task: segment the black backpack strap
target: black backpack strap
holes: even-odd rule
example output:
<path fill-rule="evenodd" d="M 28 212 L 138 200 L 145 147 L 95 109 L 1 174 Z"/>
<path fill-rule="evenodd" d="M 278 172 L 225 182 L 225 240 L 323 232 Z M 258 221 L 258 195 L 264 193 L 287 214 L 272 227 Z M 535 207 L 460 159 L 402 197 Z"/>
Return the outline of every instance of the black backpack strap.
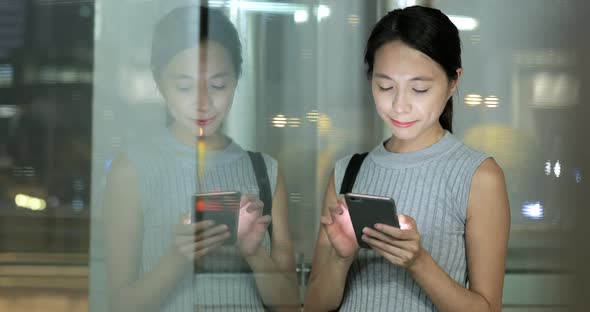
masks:
<path fill-rule="evenodd" d="M 353 187 L 357 176 L 362 164 L 368 153 L 363 153 L 361 154 L 354 154 L 350 160 L 347 166 L 342 182 L 340 190 L 340 194 L 344 194 L 352 192 Z"/>
<path fill-rule="evenodd" d="M 271 215 L 272 209 L 272 197 L 270 184 L 266 166 L 264 159 L 261 153 L 248 151 L 249 156 L 253 167 L 257 182 L 259 190 L 259 196 L 264 205 L 263 210 L 263 215 Z M 268 228 L 269 236 L 272 237 L 272 221 Z"/>

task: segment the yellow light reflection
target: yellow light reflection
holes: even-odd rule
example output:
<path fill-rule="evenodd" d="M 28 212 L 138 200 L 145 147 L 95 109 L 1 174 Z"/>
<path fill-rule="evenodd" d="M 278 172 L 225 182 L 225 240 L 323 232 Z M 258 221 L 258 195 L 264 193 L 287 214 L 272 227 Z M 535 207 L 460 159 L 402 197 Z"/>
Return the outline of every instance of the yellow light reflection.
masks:
<path fill-rule="evenodd" d="M 40 211 L 46 209 L 46 201 L 42 199 L 30 196 L 23 194 L 17 194 L 15 197 L 15 203 L 18 207 L 35 211 Z"/>
<path fill-rule="evenodd" d="M 469 94 L 465 97 L 464 101 L 467 106 L 477 106 L 482 104 L 482 96 L 477 94 Z"/>
<path fill-rule="evenodd" d="M 499 107 L 499 99 L 497 96 L 491 95 L 484 99 L 484 103 L 486 107 L 491 108 L 495 108 Z"/>
<path fill-rule="evenodd" d="M 291 127 L 296 128 L 300 127 L 301 123 L 300 118 L 288 118 L 288 125 Z"/>
<path fill-rule="evenodd" d="M 272 124 L 274 127 L 281 128 L 285 127 L 287 124 L 287 119 L 284 115 L 280 114 L 279 114 L 272 119 Z"/>
<path fill-rule="evenodd" d="M 317 122 L 319 118 L 319 112 L 316 110 L 312 110 L 306 114 L 307 120 L 310 122 Z"/>
<path fill-rule="evenodd" d="M 352 14 L 354 15 L 348 15 L 348 23 L 352 26 L 354 27 L 358 25 L 360 21 L 360 17 L 357 15 Z"/>

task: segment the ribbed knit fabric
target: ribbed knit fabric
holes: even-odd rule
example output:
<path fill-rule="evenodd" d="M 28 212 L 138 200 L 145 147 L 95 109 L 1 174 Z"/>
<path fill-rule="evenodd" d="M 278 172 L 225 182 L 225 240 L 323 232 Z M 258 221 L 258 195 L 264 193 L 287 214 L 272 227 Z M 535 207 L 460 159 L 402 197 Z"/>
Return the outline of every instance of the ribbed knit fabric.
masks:
<path fill-rule="evenodd" d="M 474 150 L 465 145 L 448 131 L 438 142 L 422 150 L 409 153 L 393 153 L 386 150 L 384 144 L 380 144 L 371 151 L 363 163 L 353 188 L 353 192 L 358 193 L 386 196 L 394 199 L 399 213 L 407 215 L 415 219 L 421 236 L 422 247 L 429 252 L 441 268 L 454 280 L 464 287 L 467 283 L 467 266 L 465 248 L 465 228 L 467 205 L 472 176 L 478 167 L 489 155 Z M 372 250 L 362 249 L 349 271 L 342 303 L 340 311 L 436 311 L 436 308 L 419 286 L 404 269 L 392 264 Z M 336 192 L 339 192 L 345 170 L 351 156 L 336 161 L 335 170 L 335 180 Z"/>
<path fill-rule="evenodd" d="M 205 164 L 204 177 L 199 185 L 197 177 L 197 156 L 195 148 L 181 143 L 168 133 L 152 140 L 152 144 L 141 144 L 129 147 L 125 153 L 138 172 L 140 199 L 144 222 L 140 269 L 140 277 L 155 268 L 161 258 L 173 243 L 173 226 L 180 223 L 182 215 L 190 211 L 193 206 L 193 195 L 200 192 L 221 191 L 236 191 L 259 194 L 257 183 L 251 161 L 246 151 L 233 141 L 221 151 L 208 151 L 205 156 Z M 199 272 L 186 276 L 163 305 L 161 311 L 260 311 L 264 311 L 252 273 L 244 272 L 244 262 L 236 256 L 234 247 L 225 247 L 215 255 L 208 256 L 208 268 L 218 267 L 221 262 L 223 272 Z M 277 162 L 268 155 L 263 154 L 273 195 L 276 186 L 277 176 Z M 263 243 L 268 252 L 270 246 L 270 239 L 267 233 Z"/>

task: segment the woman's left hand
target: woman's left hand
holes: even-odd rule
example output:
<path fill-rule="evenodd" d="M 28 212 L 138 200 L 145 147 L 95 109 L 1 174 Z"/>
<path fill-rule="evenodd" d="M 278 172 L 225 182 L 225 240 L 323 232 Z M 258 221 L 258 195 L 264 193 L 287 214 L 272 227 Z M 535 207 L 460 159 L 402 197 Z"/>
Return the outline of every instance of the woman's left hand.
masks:
<path fill-rule="evenodd" d="M 238 248 L 241 254 L 246 257 L 254 255 L 260 247 L 266 231 L 271 221 L 271 216 L 267 215 L 263 216 L 263 202 L 255 195 L 248 194 L 241 197 L 237 235 L 237 242 Z"/>
<path fill-rule="evenodd" d="M 374 228 L 364 227 L 362 239 L 370 245 L 373 250 L 374 250 L 393 264 L 409 269 L 419 261 L 423 251 L 420 242 L 420 237 L 415 220 L 408 216 L 399 214 L 399 218 L 400 228 L 378 223 Z"/>

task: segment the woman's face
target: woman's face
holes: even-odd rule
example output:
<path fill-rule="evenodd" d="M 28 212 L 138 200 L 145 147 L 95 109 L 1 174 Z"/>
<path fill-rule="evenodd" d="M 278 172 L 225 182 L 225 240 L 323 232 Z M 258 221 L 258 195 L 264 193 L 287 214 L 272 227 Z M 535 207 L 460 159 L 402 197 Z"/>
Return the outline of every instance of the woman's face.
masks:
<path fill-rule="evenodd" d="M 378 114 L 390 128 L 394 137 L 403 141 L 410 141 L 427 139 L 440 133 L 442 128 L 438 120 L 449 98 L 454 92 L 457 84 L 457 80 L 450 81 L 442 67 L 428 56 L 398 40 L 382 45 L 376 52 L 372 80 L 372 92 Z"/>
<path fill-rule="evenodd" d="M 173 119 L 172 127 L 186 135 L 195 136 L 211 136 L 218 133 L 223 121 L 231 106 L 237 83 L 237 79 L 233 64 L 229 53 L 223 46 L 213 41 L 207 41 L 200 44 L 196 47 L 185 50 L 174 56 L 161 73 L 159 85 Z"/>

